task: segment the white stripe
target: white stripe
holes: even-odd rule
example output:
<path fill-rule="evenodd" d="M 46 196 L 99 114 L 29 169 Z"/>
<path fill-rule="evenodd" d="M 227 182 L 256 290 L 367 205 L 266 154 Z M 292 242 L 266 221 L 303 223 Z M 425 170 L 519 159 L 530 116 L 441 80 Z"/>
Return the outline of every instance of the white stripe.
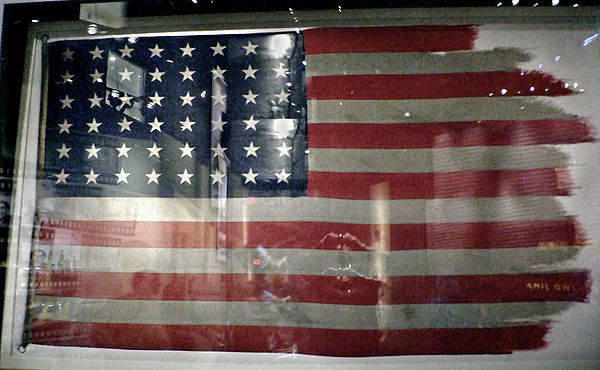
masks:
<path fill-rule="evenodd" d="M 239 326 L 265 326 L 367 330 L 388 329 L 460 328 L 483 327 L 505 327 L 536 324 L 552 315 L 560 312 L 571 305 L 567 302 L 532 302 L 477 304 L 433 304 L 379 305 L 373 306 L 322 304 L 289 302 L 231 302 L 111 300 L 52 297 L 37 296 L 33 301 L 33 316 L 41 320 L 56 320 L 72 322 L 121 323 L 136 324 L 222 325 Z"/>
<path fill-rule="evenodd" d="M 36 247 L 39 263 L 52 269 L 88 272 L 123 272 L 229 274 L 267 274 L 333 276 L 354 276 L 372 278 L 380 278 L 396 276 L 412 276 L 516 274 L 557 271 L 557 264 L 575 256 L 581 248 L 574 247 L 550 249 L 531 248 L 406 250 L 402 251 L 348 251 L 284 248 L 228 249 L 204 248 L 140 248 L 72 246 L 40 245 Z M 257 260 L 261 261 L 258 267 L 252 263 Z"/>
<path fill-rule="evenodd" d="M 390 173 L 416 173 L 441 172 L 544 168 L 566 167 L 568 163 L 568 157 L 556 148 L 540 145 L 534 146 L 500 146 L 478 147 L 399 149 L 328 149 L 312 148 L 309 155 L 309 171 L 337 172 Z"/>
<path fill-rule="evenodd" d="M 309 123 L 315 124 L 322 123 L 406 123 L 451 122 L 489 120 L 521 120 L 575 118 L 575 116 L 567 114 L 550 104 L 535 98 L 509 97 L 472 97 L 461 98 L 406 100 L 308 100 Z"/>
<path fill-rule="evenodd" d="M 352 75 L 383 74 L 428 74 L 474 72 L 505 71 L 516 70 L 518 63 L 528 62 L 531 57 L 523 51 L 513 48 L 479 51 L 465 51 L 430 53 L 425 52 L 419 53 L 415 52 L 397 53 L 345 53 L 306 55 L 307 66 L 306 71 L 308 77 L 317 76 Z"/>
<path fill-rule="evenodd" d="M 419 224 L 428 223 L 520 221 L 531 220 L 564 220 L 565 214 L 556 198 L 547 196 L 519 196 L 515 197 L 390 200 L 353 200 L 322 198 L 230 198 L 225 201 L 225 209 L 219 210 L 211 199 L 170 198 L 46 198 L 39 201 L 39 216 L 43 220 L 120 221 L 158 221 L 233 222 L 305 221 L 362 224 L 380 223 L 376 213 L 382 209 L 386 210 L 386 218 L 390 224 L 397 223 Z M 218 216 L 218 211 L 223 212 L 223 216 Z"/>

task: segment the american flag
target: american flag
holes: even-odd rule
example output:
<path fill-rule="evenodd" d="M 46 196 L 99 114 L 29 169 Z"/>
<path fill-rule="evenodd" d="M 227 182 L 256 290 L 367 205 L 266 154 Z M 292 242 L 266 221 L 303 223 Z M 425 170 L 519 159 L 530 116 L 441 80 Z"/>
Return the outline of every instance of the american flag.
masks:
<path fill-rule="evenodd" d="M 26 343 L 130 349 L 284 352 L 337 356 L 428 354 L 503 353 L 544 347 L 550 319 L 576 302 L 586 301 L 590 290 L 589 273 L 564 266 L 586 242 L 573 217 L 564 213 L 556 197 L 569 195 L 568 160 L 556 145 L 592 141 L 587 122 L 538 98 L 573 94 L 569 84 L 545 73 L 522 71 L 517 66 L 531 57 L 518 49 L 473 50 L 477 29 L 471 26 L 419 26 L 411 27 L 319 28 L 287 33 L 113 38 L 57 41 L 49 44 L 47 111 L 40 148 L 43 160 L 37 207 L 39 230 L 34 248 Z"/>

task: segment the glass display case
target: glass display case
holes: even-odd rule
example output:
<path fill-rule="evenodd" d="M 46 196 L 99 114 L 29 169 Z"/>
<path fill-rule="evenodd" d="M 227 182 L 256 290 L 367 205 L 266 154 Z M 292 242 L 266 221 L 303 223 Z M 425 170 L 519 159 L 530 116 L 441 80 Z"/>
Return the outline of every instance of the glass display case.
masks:
<path fill-rule="evenodd" d="M 7 253 L 1 365 L 12 367 L 46 367 L 317 366 L 512 367 L 523 366 L 592 367 L 599 364 L 600 310 L 597 282 L 600 277 L 598 187 L 600 60 L 597 7 L 430 8 L 297 10 L 276 12 L 125 17 L 126 3 L 81 6 L 80 20 L 30 23 L 23 68 L 18 124 L 4 122 L 5 157 L 15 159 L 0 172 L 2 242 Z"/>

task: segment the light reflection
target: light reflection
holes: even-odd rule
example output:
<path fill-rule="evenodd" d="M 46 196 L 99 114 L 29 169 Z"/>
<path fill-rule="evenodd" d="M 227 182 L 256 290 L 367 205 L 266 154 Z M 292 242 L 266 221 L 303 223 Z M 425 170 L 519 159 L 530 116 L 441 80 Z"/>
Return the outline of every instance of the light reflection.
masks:
<path fill-rule="evenodd" d="M 507 93 L 507 89 L 503 89 L 505 88 L 501 89 L 501 94 L 504 95 Z"/>
<path fill-rule="evenodd" d="M 90 24 L 87 30 L 88 34 L 93 35 L 98 33 L 98 26 L 95 24 Z"/>
<path fill-rule="evenodd" d="M 582 42 L 582 46 L 585 47 L 587 46 L 595 40 L 598 39 L 599 35 L 598 33 L 597 33 L 593 35 L 589 37 L 588 37 Z"/>
<path fill-rule="evenodd" d="M 555 6 L 559 4 L 559 0 L 552 0 L 552 6 Z"/>
<path fill-rule="evenodd" d="M 271 52 L 271 56 L 277 58 L 281 58 L 289 55 L 289 50 L 294 46 L 291 37 L 288 35 L 274 35 L 267 38 L 267 47 Z"/>
<path fill-rule="evenodd" d="M 296 130 L 296 124 L 294 120 L 288 119 L 276 119 L 272 121 L 272 129 L 274 132 L 276 137 L 281 139 L 289 137 L 293 137 L 293 134 Z"/>

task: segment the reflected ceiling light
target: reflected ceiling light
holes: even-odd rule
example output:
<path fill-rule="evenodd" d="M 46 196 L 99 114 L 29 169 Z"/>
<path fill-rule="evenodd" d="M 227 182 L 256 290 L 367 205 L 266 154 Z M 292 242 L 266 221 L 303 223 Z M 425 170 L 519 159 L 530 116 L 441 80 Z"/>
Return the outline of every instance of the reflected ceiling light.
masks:
<path fill-rule="evenodd" d="M 93 35 L 98 33 L 98 26 L 95 24 L 90 24 L 87 30 L 88 34 Z"/>
<path fill-rule="evenodd" d="M 279 58 L 286 56 L 293 45 L 292 42 L 292 38 L 288 35 L 281 34 L 283 35 L 275 35 L 268 37 L 267 41 L 268 49 L 270 49 L 272 57 Z"/>
<path fill-rule="evenodd" d="M 39 23 L 39 20 L 37 19 L 32 19 L 31 22 L 34 23 Z"/>
<path fill-rule="evenodd" d="M 559 0 L 552 0 L 552 6 L 555 6 L 559 4 Z"/>
<path fill-rule="evenodd" d="M 597 33 L 593 35 L 592 35 L 584 40 L 582 44 L 583 47 L 585 47 L 587 46 L 595 40 L 598 39 L 599 34 Z"/>

